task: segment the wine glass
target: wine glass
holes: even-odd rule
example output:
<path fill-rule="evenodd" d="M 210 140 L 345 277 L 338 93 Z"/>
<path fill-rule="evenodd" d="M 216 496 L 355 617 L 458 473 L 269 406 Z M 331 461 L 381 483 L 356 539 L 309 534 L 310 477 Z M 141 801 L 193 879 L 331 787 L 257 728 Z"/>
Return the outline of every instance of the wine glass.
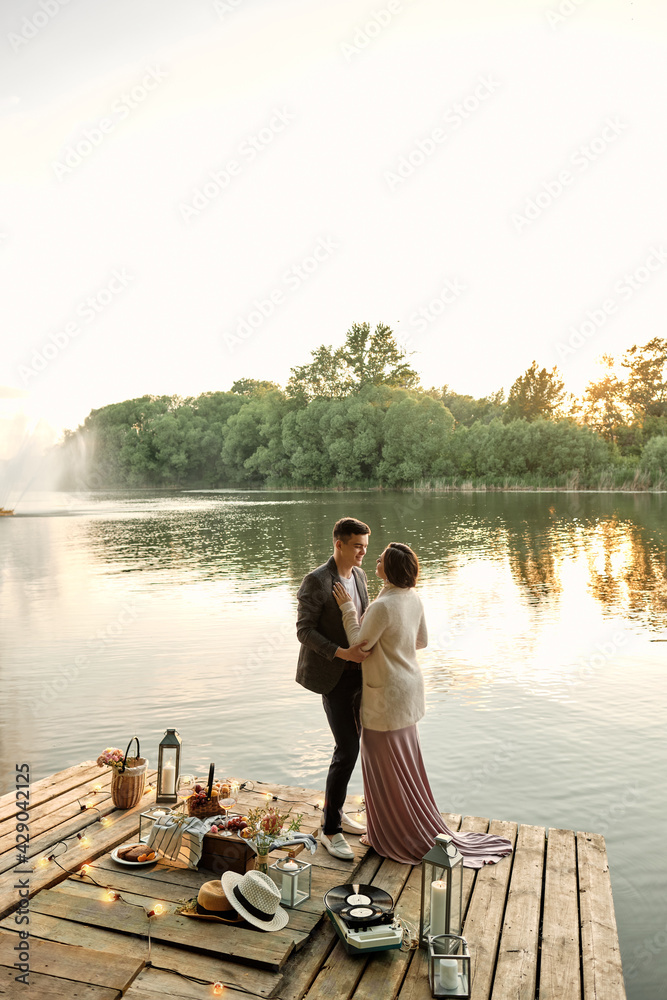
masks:
<path fill-rule="evenodd" d="M 237 799 L 233 789 L 227 798 L 221 799 L 219 803 L 224 811 L 225 821 L 225 828 L 222 832 L 222 836 L 229 837 L 233 835 L 231 831 L 227 827 L 227 815 L 230 808 L 236 803 Z"/>

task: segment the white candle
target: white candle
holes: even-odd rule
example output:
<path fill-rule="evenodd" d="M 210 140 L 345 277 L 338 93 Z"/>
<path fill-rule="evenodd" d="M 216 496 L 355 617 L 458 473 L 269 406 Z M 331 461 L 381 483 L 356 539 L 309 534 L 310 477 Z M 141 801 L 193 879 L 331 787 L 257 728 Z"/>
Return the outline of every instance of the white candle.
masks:
<path fill-rule="evenodd" d="M 153 818 L 163 817 L 166 816 L 166 812 L 162 810 L 155 810 L 153 814 Z"/>
<path fill-rule="evenodd" d="M 458 984 L 458 962 L 454 959 L 443 958 L 439 963 L 440 967 L 439 972 L 440 985 L 442 988 L 452 990 L 457 988 Z"/>
<path fill-rule="evenodd" d="M 447 890 L 446 883 L 440 879 L 431 883 L 430 910 L 431 923 L 429 933 L 433 936 L 439 935 L 447 933 L 446 920 L 446 908 Z"/>
<path fill-rule="evenodd" d="M 173 795 L 175 790 L 175 767 L 171 759 L 163 766 L 162 773 L 162 783 L 161 790 L 162 794 Z"/>
<path fill-rule="evenodd" d="M 288 901 L 292 902 L 296 897 L 298 889 L 298 874 L 294 876 L 283 874 L 282 881 L 282 895 L 283 901 Z M 294 860 L 288 860 L 282 866 L 283 872 L 299 872 L 299 866 Z"/>

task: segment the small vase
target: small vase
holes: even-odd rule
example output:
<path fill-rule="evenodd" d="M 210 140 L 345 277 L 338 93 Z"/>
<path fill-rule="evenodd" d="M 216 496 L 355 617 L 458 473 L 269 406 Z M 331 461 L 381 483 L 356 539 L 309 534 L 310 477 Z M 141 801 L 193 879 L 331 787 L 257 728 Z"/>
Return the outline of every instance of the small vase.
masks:
<path fill-rule="evenodd" d="M 263 873 L 268 874 L 269 862 L 269 858 L 268 854 L 258 854 L 256 858 L 256 870 Z"/>

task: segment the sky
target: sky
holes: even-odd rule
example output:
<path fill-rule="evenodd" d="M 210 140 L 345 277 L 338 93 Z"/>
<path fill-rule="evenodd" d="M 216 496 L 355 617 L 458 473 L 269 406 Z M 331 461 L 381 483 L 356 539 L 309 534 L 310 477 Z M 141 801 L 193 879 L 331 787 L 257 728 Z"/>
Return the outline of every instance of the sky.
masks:
<path fill-rule="evenodd" d="M 17 428 L 76 428 L 93 408 L 146 394 L 190 396 L 228 388 L 242 376 L 284 383 L 319 344 L 339 345 L 354 322 L 388 323 L 426 386 L 443 386 L 478 397 L 510 385 L 532 363 L 559 368 L 567 388 L 578 395 L 599 372 L 598 359 L 663 335 L 667 292 L 667 200 L 664 195 L 667 13 L 661 0 L 433 0 L 270 0 L 4 0 L 0 14 L 0 134 L 3 141 L 0 252 L 4 335 L 0 363 L 0 456 L 9 456 Z"/>

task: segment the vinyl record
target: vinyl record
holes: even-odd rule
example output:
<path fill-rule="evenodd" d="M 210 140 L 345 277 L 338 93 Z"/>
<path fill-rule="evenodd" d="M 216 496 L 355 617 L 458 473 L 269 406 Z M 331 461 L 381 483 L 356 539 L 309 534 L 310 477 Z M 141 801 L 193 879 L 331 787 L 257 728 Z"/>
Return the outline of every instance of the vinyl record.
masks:
<path fill-rule="evenodd" d="M 359 884 L 346 884 L 334 887 L 327 892 L 324 898 L 325 906 L 334 913 L 340 913 L 344 909 L 351 911 L 356 909 L 365 910 L 371 910 L 373 916 L 392 911 L 394 904 L 391 895 L 382 889 L 371 885 Z"/>

